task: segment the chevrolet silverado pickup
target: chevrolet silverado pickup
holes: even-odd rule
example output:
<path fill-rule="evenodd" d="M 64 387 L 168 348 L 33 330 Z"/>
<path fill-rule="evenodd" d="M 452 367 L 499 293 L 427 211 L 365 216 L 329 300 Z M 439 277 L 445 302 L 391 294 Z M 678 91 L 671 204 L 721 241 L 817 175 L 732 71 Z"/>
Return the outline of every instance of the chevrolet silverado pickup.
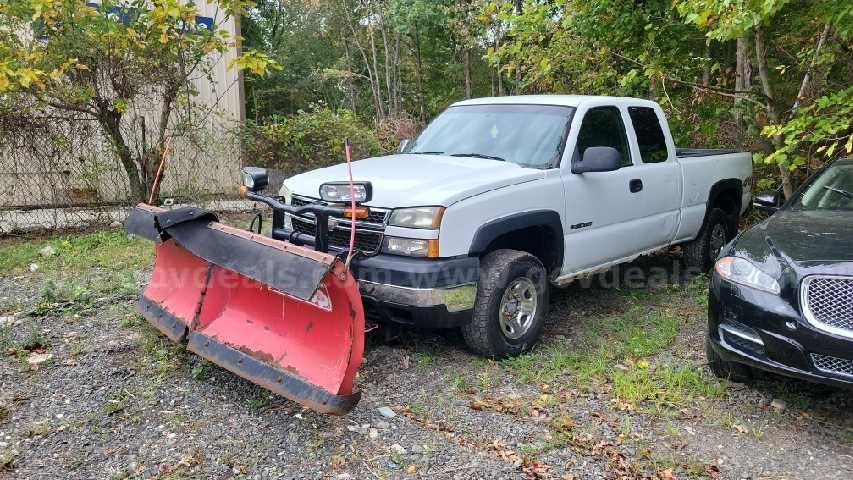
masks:
<path fill-rule="evenodd" d="M 453 104 L 433 120 L 418 137 L 408 142 L 399 153 L 351 162 L 352 175 L 367 214 L 353 219 L 278 212 L 273 215 L 272 237 L 306 245 L 320 237 L 329 252 L 348 251 L 351 223 L 355 221 L 355 256 L 351 266 L 367 309 L 379 320 L 432 328 L 460 328 L 468 346 L 476 353 L 494 358 L 516 355 L 532 347 L 541 334 L 548 305 L 549 284 L 559 286 L 660 249 L 681 244 L 687 264 L 708 270 L 724 245 L 735 236 L 740 217 L 750 204 L 752 176 L 751 154 L 727 150 L 677 149 L 659 104 L 642 99 L 591 96 L 545 95 L 472 99 Z M 301 206 L 339 201 L 347 197 L 347 163 L 298 174 L 285 180 L 278 196 L 286 205 Z"/>

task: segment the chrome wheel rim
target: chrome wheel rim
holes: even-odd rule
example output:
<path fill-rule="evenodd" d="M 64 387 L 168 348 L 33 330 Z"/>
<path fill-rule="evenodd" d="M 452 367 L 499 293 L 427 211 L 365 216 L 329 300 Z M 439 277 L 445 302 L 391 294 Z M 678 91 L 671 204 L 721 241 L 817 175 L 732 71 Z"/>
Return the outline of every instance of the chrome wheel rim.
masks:
<path fill-rule="evenodd" d="M 716 224 L 713 228 L 711 233 L 710 244 L 710 250 L 712 260 L 716 259 L 726 242 L 726 233 L 724 225 L 720 224 Z"/>
<path fill-rule="evenodd" d="M 525 277 L 521 277 L 512 281 L 503 294 L 498 313 L 500 326 L 503 333 L 507 338 L 515 340 L 524 336 L 532 326 L 538 305 L 538 291 L 533 281 Z"/>

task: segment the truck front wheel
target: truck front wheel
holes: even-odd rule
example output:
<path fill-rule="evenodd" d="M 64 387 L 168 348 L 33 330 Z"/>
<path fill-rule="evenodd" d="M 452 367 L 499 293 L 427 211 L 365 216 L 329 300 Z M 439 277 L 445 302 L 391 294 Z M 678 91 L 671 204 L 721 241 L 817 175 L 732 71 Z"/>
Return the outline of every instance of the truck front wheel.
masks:
<path fill-rule="evenodd" d="M 548 308 L 548 283 L 545 268 L 537 258 L 525 252 L 510 250 L 496 250 L 488 254 L 482 259 L 480 280 L 472 319 L 461 327 L 463 336 L 468 346 L 477 354 L 491 358 L 503 358 L 518 355 L 530 349 L 541 335 Z"/>

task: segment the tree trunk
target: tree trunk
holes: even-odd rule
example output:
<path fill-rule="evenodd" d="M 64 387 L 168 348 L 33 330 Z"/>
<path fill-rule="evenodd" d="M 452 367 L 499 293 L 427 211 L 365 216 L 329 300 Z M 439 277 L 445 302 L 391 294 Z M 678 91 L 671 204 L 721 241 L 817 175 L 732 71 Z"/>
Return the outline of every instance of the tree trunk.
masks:
<path fill-rule="evenodd" d="M 811 59 L 809 66 L 804 75 L 801 85 L 794 103 L 791 110 L 791 116 L 793 116 L 794 112 L 798 109 L 808 92 L 808 88 L 812 80 L 815 66 L 821 50 L 830 31 L 831 25 L 827 22 L 820 36 L 814 53 Z"/>
<path fill-rule="evenodd" d="M 387 111 L 392 118 L 396 115 L 394 107 L 394 93 L 392 79 L 393 60 L 391 56 L 392 54 L 389 45 L 383 18 L 380 24 L 380 30 L 382 37 L 385 60 L 384 68 L 387 97 Z"/>
<path fill-rule="evenodd" d="M 341 39 L 344 47 L 345 55 L 345 59 L 347 70 L 347 80 L 346 78 L 347 93 L 351 111 L 355 112 L 356 108 L 355 101 L 355 91 L 353 83 L 353 75 L 352 66 L 348 42 L 347 42 L 342 33 Z"/>
<path fill-rule="evenodd" d="M 702 86 L 707 87 L 710 85 L 710 64 L 708 63 L 711 59 L 711 48 L 710 43 L 706 43 L 705 49 L 703 66 L 702 73 Z"/>
<path fill-rule="evenodd" d="M 736 61 L 736 77 L 734 107 L 735 123 L 742 132 L 746 128 L 743 119 L 743 107 L 745 92 L 750 90 L 751 84 L 752 69 L 750 59 L 750 38 L 748 32 L 744 32 L 737 40 Z"/>
<path fill-rule="evenodd" d="M 471 98 L 472 94 L 471 81 L 471 69 L 470 54 L 470 50 L 467 46 L 463 51 L 463 64 L 464 76 L 465 94 L 465 98 Z"/>
<path fill-rule="evenodd" d="M 517 61 L 515 68 L 515 92 L 517 95 L 521 93 L 521 78 L 520 65 Z M 523 0 L 515 0 L 515 11 L 517 15 L 523 14 Z"/>
<path fill-rule="evenodd" d="M 424 95 L 422 81 L 422 67 L 421 48 L 419 30 L 416 24 L 415 29 L 415 46 L 416 62 L 415 66 L 416 70 L 416 77 L 418 96 L 419 118 L 423 119 L 425 115 L 424 100 Z"/>
<path fill-rule="evenodd" d="M 133 158 L 131 151 L 122 135 L 120 126 L 122 114 L 108 109 L 102 106 L 98 112 L 97 118 L 99 123 L 111 141 L 128 178 L 131 196 L 130 200 L 140 202 L 147 202 L 147 189 L 141 179 L 141 172 Z"/>
<path fill-rule="evenodd" d="M 759 76 L 764 94 L 766 98 L 766 109 L 769 120 L 774 124 L 778 124 L 780 119 L 776 105 L 776 100 L 773 86 L 770 79 L 766 48 L 764 41 L 764 31 L 760 25 L 755 28 L 755 42 L 756 60 Z M 793 185 L 791 179 L 791 174 L 788 165 L 778 164 L 779 176 L 785 197 L 789 200 L 793 193 Z M 783 148 L 784 144 L 784 140 L 779 134 L 772 138 L 773 145 L 777 150 Z"/>
<path fill-rule="evenodd" d="M 381 86 L 379 79 L 379 69 L 377 55 L 378 57 L 375 41 L 374 34 L 372 25 L 368 25 L 368 29 L 371 49 L 373 68 L 375 79 L 375 92 L 377 103 L 377 117 L 380 119 L 385 117 L 385 110 L 383 104 L 383 100 Z"/>

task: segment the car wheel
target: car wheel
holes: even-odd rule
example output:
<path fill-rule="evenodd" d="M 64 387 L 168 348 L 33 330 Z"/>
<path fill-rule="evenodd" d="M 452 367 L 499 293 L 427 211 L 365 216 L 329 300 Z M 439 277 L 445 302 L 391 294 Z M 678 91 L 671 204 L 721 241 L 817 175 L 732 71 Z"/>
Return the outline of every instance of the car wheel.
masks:
<path fill-rule="evenodd" d="M 724 211 L 718 208 L 715 208 L 710 211 L 700 234 L 697 238 L 685 245 L 684 250 L 684 260 L 688 267 L 697 268 L 704 272 L 709 271 L 713 265 L 718 255 L 729 239 L 728 224 L 729 222 Z"/>
<path fill-rule="evenodd" d="M 481 272 L 475 305 L 471 320 L 463 325 L 461 330 L 466 343 L 476 354 L 491 358 L 504 358 L 520 354 L 530 349 L 541 335 L 549 302 L 547 276 L 544 266 L 537 258 L 527 253 L 513 250 L 496 250 L 486 255 L 481 261 Z"/>
<path fill-rule="evenodd" d="M 706 337 L 705 346 L 706 359 L 710 370 L 716 377 L 740 383 L 749 383 L 753 378 L 752 371 L 750 367 L 739 363 L 726 361 L 721 358 L 718 353 L 714 350 L 710 339 Z"/>

